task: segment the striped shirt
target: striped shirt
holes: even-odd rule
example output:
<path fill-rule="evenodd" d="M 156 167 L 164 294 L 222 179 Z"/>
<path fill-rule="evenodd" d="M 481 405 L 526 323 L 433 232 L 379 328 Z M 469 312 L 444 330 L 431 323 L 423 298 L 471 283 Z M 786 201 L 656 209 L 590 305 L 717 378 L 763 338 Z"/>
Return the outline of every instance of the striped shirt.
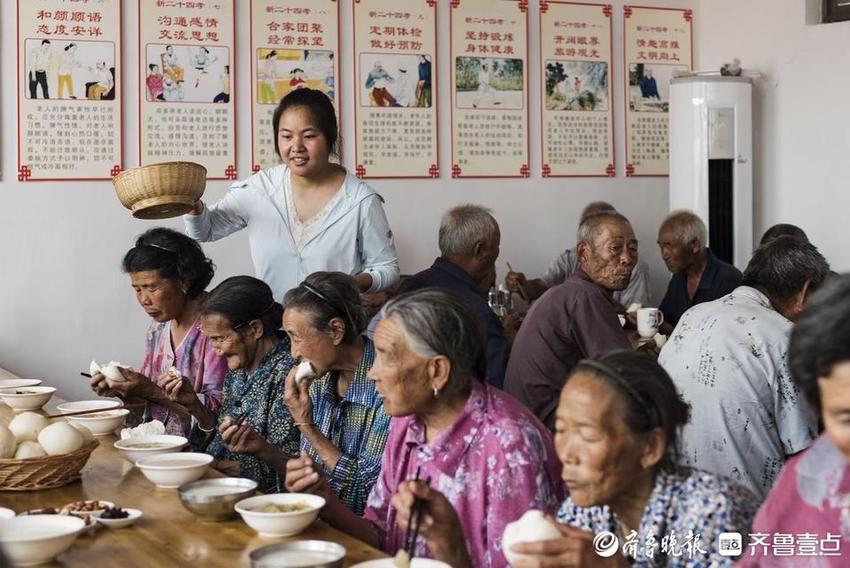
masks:
<path fill-rule="evenodd" d="M 329 485 L 339 499 L 357 515 L 362 515 L 369 494 L 380 472 L 383 452 L 389 430 L 389 416 L 384 412 L 382 400 L 377 392 L 373 381 L 366 377 L 374 361 L 375 351 L 373 342 L 364 336 L 364 350 L 362 358 L 344 396 L 340 398 L 337 393 L 338 372 L 331 371 L 313 382 L 310 388 L 310 396 L 313 407 L 313 421 L 320 431 L 342 454 L 332 471 L 325 470 Z M 302 436 L 301 449 L 307 451 L 314 462 L 321 463 L 320 457 L 307 438 Z"/>

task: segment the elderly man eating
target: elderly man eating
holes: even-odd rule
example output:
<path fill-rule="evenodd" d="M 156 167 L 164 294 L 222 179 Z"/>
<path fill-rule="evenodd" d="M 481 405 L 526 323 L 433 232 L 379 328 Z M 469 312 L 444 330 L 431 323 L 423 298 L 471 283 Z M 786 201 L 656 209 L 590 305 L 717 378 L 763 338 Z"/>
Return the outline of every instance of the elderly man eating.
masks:
<path fill-rule="evenodd" d="M 631 345 L 618 319 L 618 306 L 612 292 L 626 288 L 638 258 L 636 238 L 629 221 L 618 213 L 607 212 L 588 217 L 579 227 L 576 247 L 581 269 L 564 283 L 551 289 L 538 300 L 529 312 L 515 340 L 506 375 L 505 390 L 516 397 L 550 428 L 554 429 L 554 417 L 559 395 L 568 375 L 579 360 L 616 349 L 628 349 Z"/>
<path fill-rule="evenodd" d="M 291 460 L 287 465 L 286 487 L 292 492 L 309 491 L 321 493 L 328 501 L 320 513 L 325 520 L 356 537 L 393 555 L 403 546 L 408 519 L 396 513 L 414 490 L 423 501 L 422 537 L 415 545 L 416 556 L 443 558 L 453 566 L 507 567 L 501 548 L 501 537 L 506 524 L 519 518 L 528 508 L 554 512 L 564 492 L 559 477 L 560 467 L 549 431 L 512 397 L 482 382 L 476 373 L 482 358 L 481 337 L 476 317 L 462 301 L 442 290 L 428 289 L 399 296 L 386 305 L 375 335 L 376 360 L 369 375 L 383 399 L 385 411 L 392 417 L 378 480 L 369 498 L 364 518 L 357 517 L 328 490 L 318 468 L 307 459 Z M 457 522 L 450 527 L 434 527 L 427 520 L 438 515 L 435 510 L 448 507 L 457 511 Z M 454 538 L 443 547 L 445 531 Z M 421 481 L 412 483 L 418 472 Z"/>

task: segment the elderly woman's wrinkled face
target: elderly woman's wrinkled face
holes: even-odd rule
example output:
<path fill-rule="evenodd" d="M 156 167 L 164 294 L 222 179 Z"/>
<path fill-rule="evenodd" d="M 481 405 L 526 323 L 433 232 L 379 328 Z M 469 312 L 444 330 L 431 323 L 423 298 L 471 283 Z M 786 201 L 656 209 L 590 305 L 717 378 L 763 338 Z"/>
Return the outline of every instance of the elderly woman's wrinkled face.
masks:
<path fill-rule="evenodd" d="M 180 284 L 172 280 L 160 277 L 158 270 L 129 273 L 130 281 L 138 302 L 149 316 L 157 322 L 165 322 L 176 318 L 181 315 L 186 306 L 188 299 Z"/>
<path fill-rule="evenodd" d="M 573 502 L 580 507 L 608 504 L 623 499 L 633 487 L 636 474 L 641 470 L 641 460 L 643 445 L 638 438 L 630 433 L 622 418 L 626 408 L 619 394 L 602 380 L 589 373 L 578 372 L 568 380 L 562 392 L 556 416 L 555 446 L 562 464 L 562 477 L 566 484 Z"/>
<path fill-rule="evenodd" d="M 429 360 L 420 356 L 410 348 L 401 325 L 392 317 L 381 319 L 376 329 L 374 339 L 376 358 L 368 375 L 375 383 L 376 389 L 383 399 L 384 411 L 391 416 L 405 416 L 416 413 L 433 402 L 433 392 L 430 382 L 428 368 Z"/>
<path fill-rule="evenodd" d="M 201 330 L 208 338 L 212 344 L 216 354 L 225 359 L 230 370 L 235 370 L 252 366 L 257 350 L 257 341 L 250 333 L 243 335 L 233 329 L 232 324 L 227 318 L 217 314 L 202 315 L 201 322 Z"/>
<path fill-rule="evenodd" d="M 833 366 L 831 374 L 827 377 L 819 379 L 819 386 L 823 420 L 825 429 L 830 438 L 844 455 L 846 459 L 850 462 L 850 361 L 845 361 Z"/>
<path fill-rule="evenodd" d="M 638 259 L 638 244 L 630 223 L 612 219 L 604 222 L 600 226 L 600 233 L 592 247 L 588 247 L 586 256 L 582 263 L 582 269 L 593 281 L 609 290 L 623 290 L 628 286 L 632 271 Z"/>
<path fill-rule="evenodd" d="M 321 376 L 331 370 L 338 354 L 340 341 L 335 341 L 330 333 L 321 331 L 315 327 L 313 312 L 296 308 L 287 308 L 283 315 L 283 326 L 291 341 L 291 354 L 300 361 L 309 361 L 316 371 L 317 376 Z"/>

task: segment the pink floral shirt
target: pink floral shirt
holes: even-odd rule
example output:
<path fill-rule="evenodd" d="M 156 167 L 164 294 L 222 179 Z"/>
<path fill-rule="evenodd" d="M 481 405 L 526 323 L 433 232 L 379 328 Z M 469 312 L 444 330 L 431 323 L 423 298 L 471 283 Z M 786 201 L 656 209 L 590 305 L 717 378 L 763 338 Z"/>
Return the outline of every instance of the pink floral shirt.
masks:
<path fill-rule="evenodd" d="M 431 478 L 431 485 L 445 495 L 458 513 L 473 565 L 477 567 L 504 567 L 509 566 L 501 550 L 501 538 L 506 524 L 515 521 L 531 508 L 554 514 L 566 494 L 560 478 L 561 465 L 556 456 L 551 435 L 539 421 L 516 400 L 502 391 L 475 381 L 466 405 L 453 424 L 430 443 L 426 442 L 424 424 L 414 415 L 392 419 L 383 457 L 381 473 L 370 495 L 364 517 L 374 525 L 380 536 L 386 553 L 393 554 L 403 546 L 404 535 L 396 523 L 396 511 L 388 505 L 401 481 L 415 478 L 416 469 L 421 467 L 420 479 Z M 421 537 L 416 546 L 416 556 L 432 557 Z"/>
<path fill-rule="evenodd" d="M 202 332 L 198 319 L 176 349 L 172 349 L 170 322 L 159 323 L 154 321 L 148 329 L 145 356 L 140 372 L 155 382 L 172 366 L 176 367 L 192 384 L 195 391 L 210 410 L 216 411 L 220 405 L 222 385 L 227 368 L 226 360 L 215 354 L 212 344 Z M 187 436 L 191 428 L 191 417 L 183 416 L 163 406 L 152 404 L 149 407 L 150 418 L 162 421 L 166 427 L 166 433 Z"/>

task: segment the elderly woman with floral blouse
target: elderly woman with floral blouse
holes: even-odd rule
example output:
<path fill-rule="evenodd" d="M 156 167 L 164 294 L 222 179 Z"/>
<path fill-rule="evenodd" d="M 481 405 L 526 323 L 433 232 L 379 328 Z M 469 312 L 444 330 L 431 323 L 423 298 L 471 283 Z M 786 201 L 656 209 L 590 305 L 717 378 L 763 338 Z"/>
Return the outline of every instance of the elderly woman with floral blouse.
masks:
<path fill-rule="evenodd" d="M 228 473 L 257 480 L 262 491 L 283 489 L 278 475 L 287 460 L 298 455 L 300 435 L 283 400 L 285 376 L 296 363 L 290 354 L 289 340 L 280 336 L 278 331 L 283 310 L 281 305 L 273 300 L 271 289 L 262 281 L 249 276 L 237 276 L 225 280 L 206 296 L 200 308 L 202 330 L 220 356 L 226 360 L 229 370 L 225 376 L 221 407 L 216 414 L 202 404 L 186 379 L 171 377 L 162 384 L 170 399 L 180 403 L 190 411 L 195 422 L 190 439 L 194 449 L 208 452 L 217 459 L 216 468 Z"/>
<path fill-rule="evenodd" d="M 727 479 L 699 471 L 678 467 L 678 432 L 689 416 L 689 407 L 681 398 L 668 374 L 650 357 L 635 351 L 616 351 L 578 363 L 562 391 L 556 415 L 555 442 L 562 465 L 562 476 L 570 495 L 558 512 L 560 539 L 514 545 L 512 551 L 529 555 L 514 564 L 517 568 L 546 566 L 575 567 L 677 566 L 682 567 L 731 566 L 737 558 L 720 555 L 717 545 L 720 532 L 748 532 L 756 505 L 754 497 L 744 488 Z M 608 531 L 618 538 L 619 553 L 602 558 L 595 548 L 594 535 Z"/>
<path fill-rule="evenodd" d="M 168 228 L 153 228 L 139 236 L 134 247 L 127 252 L 122 263 L 123 271 L 127 273 L 138 302 L 152 321 L 147 333 L 144 360 L 139 372 L 122 368 L 123 381 L 111 381 L 98 371 L 90 380 L 91 389 L 101 396 L 119 396 L 129 402 L 136 400 L 145 401 L 144 412 L 134 413 L 136 421 L 150 418 L 161 420 L 168 434 L 189 435 L 191 418 L 183 406 L 170 400 L 160 383 L 169 377 L 168 371 L 173 367 L 180 372 L 208 410 L 214 412 L 218 409 L 222 384 L 227 367 L 225 362 L 214 350 L 212 344 L 202 332 L 200 324 L 200 305 L 214 273 L 214 265 L 195 240 Z"/>
<path fill-rule="evenodd" d="M 754 520 L 751 541 L 760 533 L 763 544 L 746 547 L 740 566 L 748 568 L 758 566 L 784 568 L 813 565 L 838 568 L 847 566 L 848 550 L 850 546 L 850 276 L 844 275 L 831 280 L 812 298 L 797 321 L 791 335 L 789 361 L 793 380 L 813 407 L 820 410 L 824 431 L 810 447 L 787 462 Z M 794 553 L 789 556 L 781 556 L 774 537 L 785 535 L 782 548 Z"/>
<path fill-rule="evenodd" d="M 482 382 L 484 362 L 478 321 L 465 304 L 442 290 L 426 289 L 397 297 L 382 309 L 383 318 L 375 331 L 376 362 L 370 374 L 392 419 L 379 479 L 372 491 L 363 519 L 352 514 L 331 495 L 318 469 L 307 460 L 291 460 L 285 484 L 290 491 L 317 491 L 328 499 L 321 516 L 336 527 L 394 555 L 401 547 L 410 512 L 405 505 L 415 493 L 423 502 L 422 538 L 415 545 L 416 556 L 440 558 L 455 566 L 507 567 L 500 543 L 504 526 L 531 508 L 553 512 L 563 497 L 563 486 L 558 477 L 559 466 L 549 432 L 528 410 L 510 396 Z M 446 526 L 438 526 L 432 521 L 448 509 L 457 511 Z M 418 471 L 421 481 L 412 482 Z"/>
<path fill-rule="evenodd" d="M 374 384 L 367 377 L 375 359 L 374 344 L 363 334 L 367 321 L 355 278 L 340 272 L 316 272 L 307 277 L 299 286 L 289 291 L 284 298 L 283 326 L 291 341 L 293 358 L 310 364 L 317 378 L 313 380 L 296 381 L 294 368 L 286 379 L 285 401 L 301 434 L 301 448 L 306 459 L 319 464 L 336 496 L 356 514 L 362 514 L 368 495 L 378 476 L 389 427 L 389 418 Z"/>

